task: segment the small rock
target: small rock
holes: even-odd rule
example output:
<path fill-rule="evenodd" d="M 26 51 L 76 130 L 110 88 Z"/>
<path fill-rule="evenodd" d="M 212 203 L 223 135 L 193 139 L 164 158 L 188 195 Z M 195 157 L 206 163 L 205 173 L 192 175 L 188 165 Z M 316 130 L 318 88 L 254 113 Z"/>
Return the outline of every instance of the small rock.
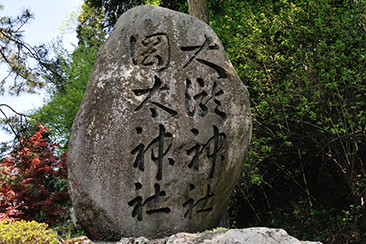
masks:
<path fill-rule="evenodd" d="M 61 244 L 94 244 L 94 242 L 90 241 L 88 237 L 84 236 L 78 236 L 80 237 L 76 237 L 71 239 L 66 240 Z"/>

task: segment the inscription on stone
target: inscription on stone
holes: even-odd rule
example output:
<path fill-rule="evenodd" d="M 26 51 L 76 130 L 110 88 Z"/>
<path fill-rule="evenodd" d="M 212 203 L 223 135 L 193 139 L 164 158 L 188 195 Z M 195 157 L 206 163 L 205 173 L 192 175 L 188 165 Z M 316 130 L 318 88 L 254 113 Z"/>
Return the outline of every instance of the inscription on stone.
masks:
<path fill-rule="evenodd" d="M 154 238 L 182 231 L 195 232 L 216 227 L 226 207 L 231 191 L 241 173 L 251 134 L 251 122 L 248 92 L 229 61 L 222 45 L 210 27 L 191 16 L 150 5 L 137 7 L 122 15 L 110 37 L 99 52 L 84 98 L 73 126 L 69 150 L 69 180 L 75 224 L 85 230 L 93 239 L 118 240 L 123 236 L 143 236 Z"/>
<path fill-rule="evenodd" d="M 153 206 L 153 207 L 145 211 L 146 214 L 149 215 L 156 213 L 170 213 L 171 211 L 168 207 L 160 208 L 156 208 L 156 207 L 159 202 L 160 197 L 166 196 L 166 195 L 165 191 L 160 191 L 160 185 L 158 184 L 154 184 L 155 192 L 155 194 L 149 197 L 148 197 L 144 202 L 141 196 L 136 197 L 130 201 L 128 203 L 129 206 L 134 206 L 134 208 L 132 211 L 132 215 L 130 215 L 134 218 L 136 217 L 138 221 L 142 221 L 143 219 L 144 206 L 150 203 L 154 203 L 153 204 L 149 204 Z M 139 183 L 135 183 L 135 185 L 137 184 L 141 184 Z"/>
<path fill-rule="evenodd" d="M 157 169 L 156 180 L 162 180 L 162 174 L 163 176 L 162 168 L 164 161 L 168 161 L 169 165 L 174 166 L 174 159 L 167 156 L 172 145 L 172 134 L 167 132 L 166 131 L 163 125 L 159 124 L 159 133 L 145 148 L 145 145 L 141 143 L 131 151 L 131 154 L 136 155 L 133 165 L 134 168 L 138 168 L 139 170 L 144 171 L 144 164 L 146 153 L 150 158 L 150 160 L 157 164 Z"/>
<path fill-rule="evenodd" d="M 189 65 L 195 60 L 213 69 L 217 72 L 218 76 L 218 78 L 227 78 L 228 76 L 226 70 L 218 65 L 214 63 L 208 61 L 204 59 L 198 58 L 199 54 L 206 51 L 211 50 L 218 50 L 219 46 L 218 45 L 213 43 L 212 38 L 207 35 L 204 35 L 205 39 L 201 46 L 189 46 L 181 47 L 181 50 L 186 52 L 193 51 L 194 53 L 183 67 L 184 68 L 185 68 Z"/>
<path fill-rule="evenodd" d="M 162 86 L 162 83 L 160 79 L 156 76 L 154 78 L 154 82 L 153 87 L 145 89 L 139 89 L 133 90 L 133 92 L 136 96 L 140 96 L 145 95 L 145 99 L 135 108 L 135 112 L 141 110 L 146 103 L 149 103 L 151 105 L 150 109 L 152 118 L 153 117 L 157 117 L 158 115 L 157 108 L 161 109 L 172 116 L 175 117 L 177 116 L 177 112 L 170 108 L 160 103 L 152 101 L 154 95 L 159 96 L 159 92 L 163 92 L 169 89 L 165 86 Z"/>
<path fill-rule="evenodd" d="M 209 205 L 208 206 L 208 201 L 213 199 L 214 198 L 214 194 L 210 192 L 210 185 L 207 185 L 207 190 L 206 195 L 202 197 L 196 201 L 195 202 L 193 198 L 190 198 L 185 202 L 181 205 L 184 207 L 188 208 L 184 215 L 184 218 L 189 218 L 191 221 L 193 214 L 197 214 L 201 213 L 210 212 L 213 210 L 213 207 Z M 192 191 L 195 188 L 192 184 L 193 188 Z"/>
<path fill-rule="evenodd" d="M 191 87 L 192 83 L 187 77 L 186 81 L 185 100 L 186 111 L 189 116 L 194 117 L 197 107 L 199 108 L 198 114 L 202 117 L 207 115 L 208 111 L 207 102 L 213 101 L 216 105 L 214 112 L 224 120 L 227 116 L 226 113 L 220 110 L 221 102 L 217 98 L 224 94 L 223 90 L 217 87 L 217 82 L 214 82 L 211 89 L 207 92 L 204 90 L 205 86 L 204 80 L 201 78 L 196 79 L 197 83 L 201 89 L 200 92 L 191 96 L 189 92 Z M 191 110 L 192 104 L 193 104 L 194 109 Z M 198 102 L 198 107 L 197 105 Z"/>
<path fill-rule="evenodd" d="M 130 49 L 131 55 L 133 62 L 133 64 L 137 65 L 141 65 L 150 68 L 154 70 L 161 71 L 165 69 L 169 66 L 170 60 L 170 45 L 167 33 L 156 33 L 151 35 L 145 36 L 140 39 L 138 34 L 130 36 Z"/>

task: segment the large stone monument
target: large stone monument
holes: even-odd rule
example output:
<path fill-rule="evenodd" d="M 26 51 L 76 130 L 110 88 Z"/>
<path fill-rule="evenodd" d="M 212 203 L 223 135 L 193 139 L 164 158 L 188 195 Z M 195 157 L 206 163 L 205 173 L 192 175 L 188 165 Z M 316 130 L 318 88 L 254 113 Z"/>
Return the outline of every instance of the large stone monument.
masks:
<path fill-rule="evenodd" d="M 236 73 L 227 56 L 221 43 L 211 28 L 203 22 L 188 15 L 151 5 L 137 7 L 128 11 L 121 16 L 114 30 L 98 54 L 94 68 L 88 83 L 85 95 L 72 128 L 68 157 L 69 163 L 69 184 L 73 207 L 73 218 L 76 225 L 86 231 L 92 239 L 118 240 L 122 237 L 137 236 L 155 238 L 183 231 L 194 232 L 212 228 L 218 225 L 235 183 L 242 171 L 243 162 L 247 152 L 251 134 L 251 121 L 248 92 Z"/>

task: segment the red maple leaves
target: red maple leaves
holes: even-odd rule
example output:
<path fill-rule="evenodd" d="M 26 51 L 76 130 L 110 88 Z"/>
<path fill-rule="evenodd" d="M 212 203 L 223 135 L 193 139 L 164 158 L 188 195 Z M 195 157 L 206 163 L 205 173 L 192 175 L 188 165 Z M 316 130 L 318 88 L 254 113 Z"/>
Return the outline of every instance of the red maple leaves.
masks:
<path fill-rule="evenodd" d="M 69 200 L 67 189 L 67 173 L 66 154 L 64 153 L 59 156 L 56 155 L 56 150 L 60 145 L 52 143 L 48 140 L 47 134 L 49 129 L 39 124 L 37 131 L 29 138 L 20 140 L 17 146 L 8 157 L 0 162 L 0 221 L 5 219 L 11 221 L 20 219 L 29 220 L 35 220 L 51 224 L 55 224 L 67 211 L 66 204 Z"/>

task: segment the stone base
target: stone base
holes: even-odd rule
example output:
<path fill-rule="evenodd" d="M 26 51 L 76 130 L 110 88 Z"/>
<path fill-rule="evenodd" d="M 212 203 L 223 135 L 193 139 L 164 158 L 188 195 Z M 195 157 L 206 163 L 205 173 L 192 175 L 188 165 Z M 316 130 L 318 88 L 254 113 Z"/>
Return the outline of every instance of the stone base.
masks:
<path fill-rule="evenodd" d="M 254 244 L 258 243 L 265 244 L 321 244 L 321 242 L 301 241 L 291 236 L 283 229 L 274 229 L 263 227 L 252 227 L 254 228 L 238 229 L 234 229 L 226 230 L 222 229 L 210 232 L 198 233 L 179 233 L 166 238 L 150 240 L 144 237 L 132 238 L 123 238 L 118 242 L 95 242 L 95 244 L 201 244 L 205 243 L 216 244 L 228 243 L 243 244 Z"/>

